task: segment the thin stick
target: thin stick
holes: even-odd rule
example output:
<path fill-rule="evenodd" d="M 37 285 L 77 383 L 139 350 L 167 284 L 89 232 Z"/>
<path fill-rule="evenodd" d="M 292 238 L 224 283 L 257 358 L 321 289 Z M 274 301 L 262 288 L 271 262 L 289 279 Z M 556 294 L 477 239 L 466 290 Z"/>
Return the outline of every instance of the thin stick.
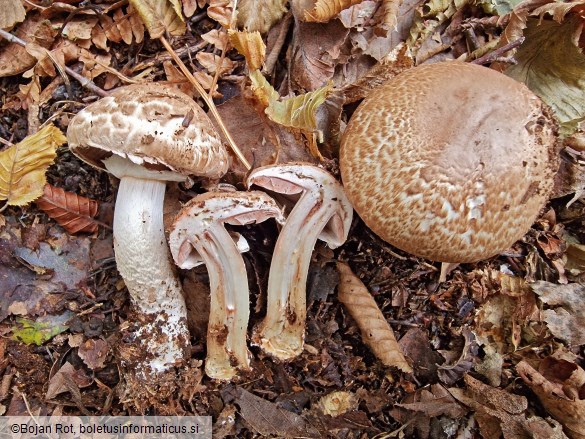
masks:
<path fill-rule="evenodd" d="M 237 146 L 224 124 L 212 99 L 207 94 L 203 88 L 197 80 L 191 73 L 183 62 L 177 55 L 163 35 L 159 39 L 171 56 L 182 72 L 193 85 L 201 97 L 208 106 L 210 111 L 220 127 L 221 130 L 227 139 L 234 153 L 246 169 L 250 170 L 251 166 Z"/>
<path fill-rule="evenodd" d="M 67 74 L 75 79 L 84 87 L 90 90 L 97 95 L 104 97 L 108 96 L 110 94 L 104 90 L 100 88 L 94 83 L 76 72 L 68 67 L 64 65 L 64 69 Z M 19 45 L 25 47 L 27 43 L 19 38 L 10 33 L 0 29 L 0 36 L 11 42 Z"/>
<path fill-rule="evenodd" d="M 495 61 L 507 52 L 520 46 L 524 41 L 526 37 L 520 37 L 520 38 L 496 49 L 493 51 L 484 55 L 483 56 L 472 61 L 469 63 L 482 65 L 491 63 Z"/>

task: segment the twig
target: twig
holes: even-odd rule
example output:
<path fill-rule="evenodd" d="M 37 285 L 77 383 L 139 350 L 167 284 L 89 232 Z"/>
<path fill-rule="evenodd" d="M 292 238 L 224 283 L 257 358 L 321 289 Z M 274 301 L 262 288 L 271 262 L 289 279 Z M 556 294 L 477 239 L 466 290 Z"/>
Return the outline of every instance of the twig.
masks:
<path fill-rule="evenodd" d="M 518 39 L 498 48 L 491 52 L 486 54 L 481 57 L 470 62 L 473 64 L 478 64 L 480 65 L 492 63 L 507 52 L 518 47 L 524 42 L 525 38 L 524 35 Z"/>
<path fill-rule="evenodd" d="M 201 97 L 208 106 L 210 111 L 220 127 L 234 153 L 248 171 L 252 168 L 234 141 L 222 120 L 212 99 L 207 94 L 201 85 L 178 56 L 163 35 L 159 39 L 165 48 L 169 53 L 182 72 L 193 85 Z"/>
<path fill-rule="evenodd" d="M 84 77 L 68 67 L 64 65 L 64 69 L 67 74 L 75 79 L 84 87 L 88 89 L 97 95 L 104 97 L 108 96 L 110 94 L 104 90 L 100 88 L 92 81 Z M 11 42 L 19 45 L 25 47 L 27 43 L 19 38 L 10 33 L 0 29 L 0 36 Z"/>

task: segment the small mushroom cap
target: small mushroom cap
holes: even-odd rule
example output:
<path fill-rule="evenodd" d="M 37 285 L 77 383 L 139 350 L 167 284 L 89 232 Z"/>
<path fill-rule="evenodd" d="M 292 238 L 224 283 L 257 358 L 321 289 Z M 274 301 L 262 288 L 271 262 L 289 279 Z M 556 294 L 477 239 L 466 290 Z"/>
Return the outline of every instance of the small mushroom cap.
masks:
<path fill-rule="evenodd" d="M 341 141 L 340 161 L 342 178 L 349 199 L 368 227 L 390 244 L 415 255 L 437 261 L 458 263 L 478 261 L 495 255 L 508 248 L 525 234 L 538 216 L 552 190 L 554 174 L 559 166 L 556 145 L 556 125 L 547 107 L 527 87 L 500 73 L 480 66 L 457 62 L 444 62 L 410 69 L 382 85 L 365 99 L 352 116 Z"/>
<path fill-rule="evenodd" d="M 238 191 L 236 192 L 209 192 L 198 195 L 185 204 L 174 220 L 169 237 L 169 246 L 175 262 L 180 268 L 189 269 L 201 264 L 203 258 L 194 247 L 193 242 L 212 239 L 212 232 L 208 231 L 216 224 L 244 225 L 263 222 L 273 217 L 279 223 L 284 223 L 284 217 L 282 211 L 271 197 L 261 191 L 252 191 L 244 192 Z M 235 242 L 238 250 L 242 250 L 242 243 Z"/>
<path fill-rule="evenodd" d="M 195 175 L 217 178 L 226 173 L 228 166 L 228 156 L 219 136 L 205 112 L 187 95 L 169 86 L 153 83 L 132 85 L 118 88 L 108 96 L 88 106 L 77 114 L 69 123 L 67 134 L 70 149 L 83 160 L 100 169 L 106 169 L 101 161 L 114 154 L 127 158 L 134 163 L 158 170 L 168 170 L 185 175 Z"/>

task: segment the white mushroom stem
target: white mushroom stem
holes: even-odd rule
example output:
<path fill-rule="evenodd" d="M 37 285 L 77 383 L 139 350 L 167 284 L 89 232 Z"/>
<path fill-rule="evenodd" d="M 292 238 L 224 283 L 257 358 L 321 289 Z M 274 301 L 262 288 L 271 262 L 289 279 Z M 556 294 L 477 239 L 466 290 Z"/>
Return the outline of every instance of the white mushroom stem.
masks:
<path fill-rule="evenodd" d="M 237 373 L 237 369 L 248 369 L 250 365 L 250 356 L 246 343 L 246 334 L 249 317 L 249 292 L 247 275 L 244 262 L 240 254 L 241 247 L 224 227 L 224 223 L 240 225 L 263 221 L 272 217 L 282 222 L 282 213 L 276 204 L 268 195 L 258 192 L 228 192 L 226 193 L 208 193 L 197 196 L 184 206 L 174 222 L 170 236 L 170 246 L 173 257 L 178 266 L 185 269 L 191 268 L 204 262 L 209 273 L 211 301 L 207 341 L 207 358 L 205 368 L 207 375 L 216 379 L 230 379 Z"/>
<path fill-rule="evenodd" d="M 289 215 L 276 243 L 269 274 L 266 318 L 255 330 L 253 341 L 268 353 L 282 360 L 293 358 L 302 352 L 304 341 L 306 313 L 306 282 L 313 249 L 317 239 L 325 240 L 332 249 L 342 245 L 348 234 L 353 212 L 340 184 L 330 174 L 318 167 L 306 164 L 290 164 L 260 168 L 251 173 L 248 179 L 248 185 L 255 184 L 270 190 L 287 194 L 301 193 L 301 197 Z"/>
<path fill-rule="evenodd" d="M 186 323 L 186 308 L 180 284 L 173 271 L 163 226 L 163 205 L 166 185 L 164 181 L 141 178 L 151 173 L 154 178 L 164 176 L 165 180 L 173 178 L 167 174 L 137 169 L 139 165 L 128 165 L 121 157 L 114 156 L 105 161 L 109 171 L 121 178 L 115 207 L 113 232 L 114 236 L 114 248 L 118 270 L 123 278 L 134 305 L 144 316 L 145 323 L 135 334 L 145 347 L 144 370 L 140 371 L 144 377 L 162 372 L 184 360 L 189 342 L 189 334 Z M 140 179 L 129 175 L 139 175 Z"/>

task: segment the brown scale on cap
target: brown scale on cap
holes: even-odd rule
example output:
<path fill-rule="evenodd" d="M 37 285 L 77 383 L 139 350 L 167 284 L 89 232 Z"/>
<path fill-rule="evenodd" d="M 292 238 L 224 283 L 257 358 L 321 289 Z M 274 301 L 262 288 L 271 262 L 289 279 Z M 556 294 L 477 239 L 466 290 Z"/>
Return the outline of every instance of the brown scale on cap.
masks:
<path fill-rule="evenodd" d="M 508 248 L 525 234 L 536 219 L 551 193 L 554 174 L 559 166 L 556 145 L 556 125 L 547 107 L 527 87 L 500 73 L 480 66 L 457 62 L 443 62 L 413 68 L 385 83 L 364 100 L 352 116 L 341 142 L 340 160 L 342 176 L 346 192 L 355 209 L 369 228 L 389 243 L 409 253 L 436 261 L 460 263 L 478 261 L 495 255 Z"/>
<path fill-rule="evenodd" d="M 76 116 L 68 131 L 69 146 L 74 153 L 98 168 L 105 169 L 101 161 L 113 153 L 128 158 L 133 162 L 141 165 L 150 164 L 152 168 L 163 168 L 187 175 L 192 174 L 214 178 L 220 177 L 227 171 L 228 163 L 227 153 L 207 115 L 191 98 L 175 89 L 165 85 L 151 83 L 146 85 L 140 84 L 122 87 L 114 91 L 111 95 L 92 104 Z"/>

